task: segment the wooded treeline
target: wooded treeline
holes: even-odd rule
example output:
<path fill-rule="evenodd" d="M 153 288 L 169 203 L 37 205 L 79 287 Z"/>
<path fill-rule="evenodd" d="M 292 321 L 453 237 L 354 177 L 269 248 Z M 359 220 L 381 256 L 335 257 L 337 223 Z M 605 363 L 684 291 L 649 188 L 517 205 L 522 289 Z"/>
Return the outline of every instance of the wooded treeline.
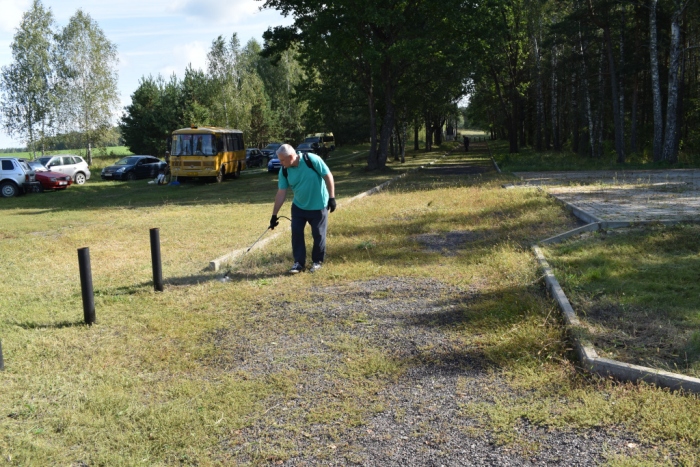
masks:
<path fill-rule="evenodd" d="M 697 155 L 700 145 L 700 5 L 697 0 L 651 0 L 629 1 L 571 0 L 565 1 L 493 0 L 482 5 L 482 27 L 474 52 L 482 57 L 475 62 L 474 91 L 470 106 L 470 119 L 490 130 L 493 137 L 507 138 L 512 154 L 525 146 L 556 151 L 569 150 L 581 155 L 596 158 L 615 154 L 617 162 L 624 162 L 633 154 L 643 160 L 678 162 L 680 151 Z"/>
<path fill-rule="evenodd" d="M 292 17 L 295 22 L 291 26 L 271 28 L 264 34 L 265 44 L 263 55 L 276 59 L 284 51 L 295 47 L 306 74 L 303 84 L 311 108 L 331 130 L 351 124 L 363 126 L 371 144 L 367 163 L 370 170 L 384 167 L 393 145 L 395 158 L 402 159 L 409 131 L 413 133 L 414 145 L 418 142 L 418 129 L 425 125 L 427 148 L 434 142 L 440 144 L 445 123 L 458 117 L 457 103 L 467 92 L 471 74 L 470 37 L 478 12 L 477 4 L 453 0 L 438 1 L 432 0 L 387 0 L 380 2 L 372 0 L 266 0 L 263 7 L 279 10 L 283 15 Z"/>
<path fill-rule="evenodd" d="M 641 160 L 678 162 L 679 155 L 697 154 L 700 147 L 700 4 L 697 0 L 489 0 L 474 1 L 436 0 L 264 0 L 263 8 L 276 9 L 294 20 L 290 26 L 272 27 L 265 32 L 263 46 L 254 40 L 241 47 L 236 34 L 212 41 L 205 71 L 188 68 L 183 78 L 143 77 L 119 123 L 126 144 L 133 152 L 162 155 L 172 130 L 192 125 L 232 126 L 243 130 L 247 144 L 256 147 L 274 139 L 297 144 L 306 133 L 333 131 L 339 144 L 370 140 L 367 169 L 383 169 L 389 156 L 402 161 L 411 132 L 416 150 L 419 129 L 426 128 L 426 149 L 441 143 L 444 127 L 459 119 L 458 101 L 469 95 L 469 119 L 472 124 L 490 130 L 493 137 L 508 138 L 511 153 L 527 146 L 538 150 L 571 151 L 584 157 L 599 158 L 612 155 L 622 164 L 633 155 Z M 12 113 L 14 106 L 4 106 L 5 123 L 18 121 L 29 131 L 27 141 L 38 141 L 31 132 L 44 134 L 58 114 L 36 111 L 36 102 L 71 102 L 66 93 L 74 88 L 51 87 L 64 76 L 81 83 L 79 59 L 65 60 L 78 54 L 69 41 L 78 33 L 61 32 L 15 36 L 21 50 L 41 50 L 42 40 L 49 44 L 46 54 L 18 54 L 17 66 L 38 70 L 42 62 L 50 65 L 40 87 L 33 80 L 16 79 L 3 68 L 5 96 L 11 96 L 11 83 L 30 83 L 37 99 L 24 104 L 27 111 Z M 20 31 L 42 31 L 39 20 L 27 13 Z M 85 122 L 87 136 L 98 130 L 93 123 Z M 75 104 L 66 115 L 80 116 Z M 41 13 L 39 0 L 34 0 L 34 9 Z"/>
<path fill-rule="evenodd" d="M 120 124 L 125 143 L 132 152 L 139 154 L 151 154 L 161 156 L 165 153 L 167 140 L 172 131 L 183 127 L 208 125 L 235 128 L 243 131 L 246 145 L 250 147 L 261 145 L 273 140 L 297 142 L 303 138 L 305 130 L 315 130 L 312 119 L 308 118 L 306 99 L 298 94 L 297 87 L 305 75 L 292 50 L 285 52 L 279 63 L 275 64 L 260 55 L 261 45 L 253 39 L 242 47 L 235 32 L 230 38 L 219 37 L 213 41 L 207 57 L 207 70 L 198 70 L 188 67 L 182 80 L 173 74 L 167 79 L 161 76 L 143 77 L 131 97 L 132 103 L 124 109 Z"/>

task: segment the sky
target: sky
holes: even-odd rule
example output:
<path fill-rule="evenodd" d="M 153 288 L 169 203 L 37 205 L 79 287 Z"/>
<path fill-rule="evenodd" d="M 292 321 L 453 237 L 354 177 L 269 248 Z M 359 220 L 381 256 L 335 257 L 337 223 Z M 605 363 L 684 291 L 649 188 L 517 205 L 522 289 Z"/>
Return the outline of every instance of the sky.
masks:
<path fill-rule="evenodd" d="M 264 1 L 250 0 L 42 0 L 43 6 L 52 10 L 56 24 L 62 29 L 79 8 L 88 13 L 99 25 L 109 40 L 117 46 L 119 60 L 118 69 L 118 90 L 121 102 L 118 113 L 131 102 L 130 96 L 136 90 L 141 77 L 160 74 L 167 77 L 174 73 L 181 79 L 188 64 L 196 68 L 205 69 L 207 53 L 213 40 L 221 35 L 228 39 L 236 32 L 242 46 L 253 38 L 262 44 L 262 34 L 269 27 L 292 24 L 291 18 L 285 18 L 273 10 L 259 10 Z M 11 44 L 24 12 L 30 8 L 32 0 L 0 0 L 0 66 L 12 64 Z M 0 127 L 0 148 L 25 146 L 22 142 L 9 136 Z"/>

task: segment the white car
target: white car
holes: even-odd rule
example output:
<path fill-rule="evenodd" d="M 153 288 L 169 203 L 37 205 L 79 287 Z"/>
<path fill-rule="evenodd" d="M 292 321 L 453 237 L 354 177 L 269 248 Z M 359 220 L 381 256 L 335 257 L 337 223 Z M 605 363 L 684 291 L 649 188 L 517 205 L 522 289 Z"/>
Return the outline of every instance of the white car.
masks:
<path fill-rule="evenodd" d="M 63 154 L 61 155 L 40 157 L 40 158 L 35 159 L 53 172 L 59 172 L 71 177 L 76 184 L 80 185 L 84 184 L 86 180 L 90 179 L 91 174 L 87 164 L 81 156 Z"/>
<path fill-rule="evenodd" d="M 25 159 L 21 158 L 6 158 L 4 157 L 0 159 L 0 195 L 3 197 L 12 197 L 21 194 L 39 190 L 40 186 L 35 177 L 35 171 L 30 167 Z"/>

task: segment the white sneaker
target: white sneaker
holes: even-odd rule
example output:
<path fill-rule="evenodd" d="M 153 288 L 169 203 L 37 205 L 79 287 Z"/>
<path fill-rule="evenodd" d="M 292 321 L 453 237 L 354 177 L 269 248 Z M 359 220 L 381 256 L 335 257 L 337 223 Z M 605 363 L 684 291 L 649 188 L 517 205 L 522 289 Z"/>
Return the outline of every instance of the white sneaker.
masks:
<path fill-rule="evenodd" d="M 312 273 L 317 271 L 321 269 L 322 265 L 321 261 L 316 263 L 313 263 L 313 264 L 309 271 L 310 272 Z"/>

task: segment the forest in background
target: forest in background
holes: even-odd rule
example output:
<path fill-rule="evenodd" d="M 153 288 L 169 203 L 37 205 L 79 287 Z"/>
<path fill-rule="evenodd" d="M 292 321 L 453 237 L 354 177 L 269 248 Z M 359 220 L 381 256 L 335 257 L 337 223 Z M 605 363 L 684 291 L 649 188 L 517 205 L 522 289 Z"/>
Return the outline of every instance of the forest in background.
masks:
<path fill-rule="evenodd" d="M 688 0 L 598 1 L 494 1 L 483 9 L 484 33 L 479 36 L 474 52 L 482 58 L 475 62 L 473 94 L 470 105 L 470 116 L 475 123 L 489 129 L 493 137 L 508 139 L 511 154 L 526 146 L 539 150 L 570 151 L 585 157 L 597 158 L 613 155 L 620 164 L 632 156 L 647 161 L 677 163 L 681 154 L 697 163 L 700 142 L 700 2 Z"/>
<path fill-rule="evenodd" d="M 118 124 L 124 140 L 133 152 L 163 155 L 168 135 L 175 129 L 195 125 L 213 125 L 243 129 L 248 146 L 260 146 L 270 141 L 300 142 L 305 133 L 333 131 L 338 144 L 369 141 L 368 169 L 384 168 L 388 156 L 403 159 L 407 140 L 418 149 L 420 131 L 428 150 L 441 143 L 446 127 L 455 127 L 460 118 L 509 142 L 511 154 L 525 147 L 540 151 L 569 152 L 592 159 L 614 157 L 618 162 L 697 163 L 700 146 L 700 2 L 688 0 L 487 0 L 483 1 L 427 0 L 374 2 L 369 0 L 264 0 L 263 8 L 275 9 L 294 20 L 290 26 L 272 26 L 265 32 L 263 45 L 253 40 L 242 46 L 236 34 L 218 37 L 210 46 L 206 70 L 187 69 L 183 77 L 143 76 Z M 83 144 L 103 144 L 111 128 L 96 104 L 113 105 L 114 48 L 87 14 L 77 11 L 72 29 L 54 30 L 52 15 L 35 0 L 13 42 L 14 65 L 3 69 L 3 125 L 26 139 L 35 148 L 82 136 Z M 87 83 L 91 62 L 111 65 L 103 71 L 105 97 L 92 103 L 76 101 L 75 83 Z M 81 34 L 97 44 L 91 49 L 74 47 Z M 80 110 L 91 109 L 92 120 L 80 121 Z M 458 105 L 469 100 L 466 113 Z"/>

